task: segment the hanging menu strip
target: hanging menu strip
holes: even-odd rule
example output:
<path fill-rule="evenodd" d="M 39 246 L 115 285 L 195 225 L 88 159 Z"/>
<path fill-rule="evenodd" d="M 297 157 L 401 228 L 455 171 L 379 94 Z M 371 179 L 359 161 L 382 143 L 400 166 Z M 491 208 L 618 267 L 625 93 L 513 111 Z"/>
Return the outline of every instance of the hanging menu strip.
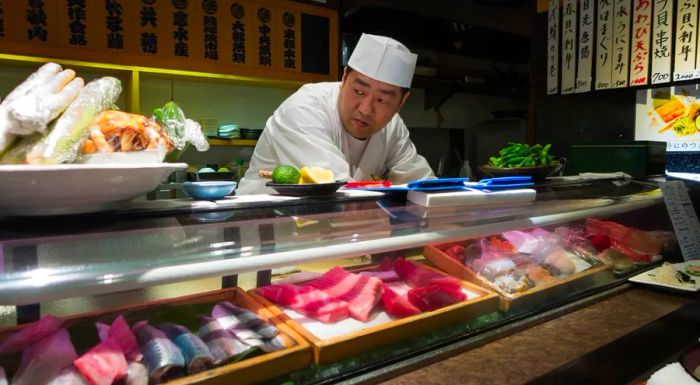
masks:
<path fill-rule="evenodd" d="M 579 93 L 591 91 L 591 77 L 593 44 L 594 22 L 595 15 L 594 10 L 594 0 L 581 0 L 581 6 L 579 14 L 579 28 L 578 53 L 577 74 L 575 92 Z"/>
<path fill-rule="evenodd" d="M 575 89 L 576 69 L 576 50 L 577 0 L 564 0 L 562 22 L 562 41 L 563 45 L 562 52 L 562 94 L 569 94 L 573 93 Z"/>
<path fill-rule="evenodd" d="M 626 87 L 628 84 L 628 70 L 629 62 L 631 7 L 631 0 L 615 0 L 614 5 L 614 12 L 613 51 L 612 83 L 614 88 Z"/>
<path fill-rule="evenodd" d="M 597 52 L 596 59 L 596 70 L 595 89 L 607 89 L 611 87 L 612 61 L 612 47 L 613 7 L 613 0 L 598 0 L 597 32 L 596 47 Z"/>
<path fill-rule="evenodd" d="M 651 5 L 650 0 L 633 0 L 633 12 L 631 60 L 629 79 L 630 86 L 644 85 L 648 84 L 649 57 L 649 53 L 651 26 Z"/>
<path fill-rule="evenodd" d="M 547 76 L 547 94 L 556 94 L 558 91 L 558 74 L 559 30 L 559 0 L 549 0 L 548 17 L 548 45 Z"/>
<path fill-rule="evenodd" d="M 700 258 L 700 224 L 684 183 L 680 181 L 667 181 L 660 184 L 667 210 L 673 226 L 684 259 L 687 260 Z"/>
<path fill-rule="evenodd" d="M 676 30 L 674 52 L 674 67 L 673 80 L 678 81 L 695 79 L 695 69 L 697 30 L 697 14 L 698 0 L 679 0 L 676 15 Z"/>
<path fill-rule="evenodd" d="M 652 43 L 651 84 L 657 84 L 668 83 L 671 79 L 671 47 L 673 16 L 673 1 L 669 0 L 654 0 L 653 13 L 653 28 Z"/>

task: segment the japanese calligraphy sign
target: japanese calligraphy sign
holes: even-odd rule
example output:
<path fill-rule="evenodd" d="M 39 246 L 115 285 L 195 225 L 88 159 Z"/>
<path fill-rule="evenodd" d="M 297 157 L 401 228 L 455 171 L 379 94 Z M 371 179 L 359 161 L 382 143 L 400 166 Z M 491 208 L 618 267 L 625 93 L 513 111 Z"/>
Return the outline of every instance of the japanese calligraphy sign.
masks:
<path fill-rule="evenodd" d="M 596 70 L 595 89 L 606 89 L 611 88 L 612 74 L 613 50 L 613 42 L 612 38 L 613 32 L 613 16 L 614 18 L 613 0 L 598 0 L 597 30 L 596 37 Z"/>
<path fill-rule="evenodd" d="M 631 8 L 631 0 L 614 0 L 613 45 L 612 82 L 613 88 L 628 87 L 628 71 L 630 51 L 630 25 L 632 9 Z"/>
<path fill-rule="evenodd" d="M 99 0 L 46 0 L 12 1 L 0 0 L 0 52 L 16 54 L 188 70 L 310 81 L 335 80 L 337 75 L 337 13 L 332 9 L 292 1 L 252 0 Z M 328 74 L 301 74 L 302 16 L 307 14 L 329 19 L 329 55 L 330 69 Z"/>
<path fill-rule="evenodd" d="M 695 67 L 697 36 L 698 27 L 697 23 L 698 19 L 698 0 L 678 0 L 676 19 L 676 28 L 674 52 L 674 68 L 673 79 L 674 81 L 695 79 Z"/>
<path fill-rule="evenodd" d="M 558 91 L 559 49 L 559 0 L 549 0 L 548 17 L 548 54 L 547 61 L 547 94 L 556 94 Z"/>
<path fill-rule="evenodd" d="M 651 68 L 651 84 L 657 84 L 667 83 L 671 81 L 672 26 L 673 20 L 673 0 L 653 0 L 653 24 L 651 44 L 651 55 L 652 59 Z"/>
<path fill-rule="evenodd" d="M 594 40 L 594 21 L 595 17 L 594 6 L 594 0 L 581 0 L 580 4 L 579 21 L 578 57 L 576 83 L 575 92 L 588 92 L 591 88 L 591 77 Z"/>
<path fill-rule="evenodd" d="M 577 37 L 576 33 L 577 27 L 577 0 L 564 0 L 562 12 L 562 55 L 561 59 L 562 79 L 562 94 L 568 94 L 573 93 L 575 89 L 576 69 L 576 47 Z"/>
<path fill-rule="evenodd" d="M 632 4 L 633 10 L 631 44 L 631 58 L 629 80 L 629 84 L 632 86 L 648 84 L 650 35 L 651 31 L 651 11 L 652 9 L 651 0 L 633 0 Z"/>

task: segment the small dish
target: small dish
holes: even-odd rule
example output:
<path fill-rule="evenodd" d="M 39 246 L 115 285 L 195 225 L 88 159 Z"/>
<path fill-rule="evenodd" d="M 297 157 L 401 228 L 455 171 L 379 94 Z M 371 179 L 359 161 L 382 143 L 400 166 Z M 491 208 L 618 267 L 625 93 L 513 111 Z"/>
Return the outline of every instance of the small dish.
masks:
<path fill-rule="evenodd" d="M 193 181 L 233 181 L 236 177 L 236 173 L 233 171 L 229 171 L 227 172 L 195 172 L 197 173 L 189 172 L 187 174 L 188 180 Z"/>
<path fill-rule="evenodd" d="M 326 196 L 333 195 L 339 188 L 347 183 L 346 181 L 337 181 L 330 183 L 308 184 L 279 184 L 271 182 L 267 182 L 266 186 L 271 187 L 281 195 L 301 197 L 312 196 Z"/>
<path fill-rule="evenodd" d="M 563 166 L 562 161 L 554 164 L 545 166 L 529 167 L 499 168 L 486 165 L 479 166 L 479 169 L 486 174 L 493 177 L 508 176 L 530 176 L 535 180 L 541 180 L 560 171 Z"/>
<path fill-rule="evenodd" d="M 214 200 L 221 199 L 231 194 L 238 184 L 234 181 L 199 181 L 197 182 L 183 182 L 183 189 L 186 194 L 194 199 L 203 200 Z"/>

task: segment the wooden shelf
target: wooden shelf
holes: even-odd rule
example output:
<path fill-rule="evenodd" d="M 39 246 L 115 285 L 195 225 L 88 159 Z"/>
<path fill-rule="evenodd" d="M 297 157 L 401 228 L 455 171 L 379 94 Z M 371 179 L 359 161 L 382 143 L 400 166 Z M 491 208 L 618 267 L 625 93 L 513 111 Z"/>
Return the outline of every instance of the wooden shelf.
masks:
<path fill-rule="evenodd" d="M 208 143 L 213 146 L 234 146 L 249 147 L 253 147 L 257 144 L 257 140 L 237 139 L 207 139 Z"/>

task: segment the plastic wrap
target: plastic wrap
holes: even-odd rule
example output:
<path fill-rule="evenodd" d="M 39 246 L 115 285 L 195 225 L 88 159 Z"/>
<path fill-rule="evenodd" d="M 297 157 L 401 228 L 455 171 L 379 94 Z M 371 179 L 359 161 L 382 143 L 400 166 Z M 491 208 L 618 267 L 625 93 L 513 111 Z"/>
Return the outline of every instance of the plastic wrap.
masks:
<path fill-rule="evenodd" d="M 62 115 L 51 124 L 48 135 L 44 136 L 30 148 L 25 160 L 31 164 L 43 164 L 70 163 L 77 157 L 83 138 L 87 136 L 89 127 L 96 115 L 112 106 L 116 101 L 122 89 L 120 80 L 112 77 L 103 77 L 89 83 L 83 88 L 78 96 L 68 107 Z"/>
<path fill-rule="evenodd" d="M 13 126 L 18 123 L 10 113 L 8 106 L 10 102 L 26 94 L 32 89 L 38 85 L 48 83 L 50 79 L 61 71 L 61 67 L 57 64 L 53 63 L 47 63 L 33 73 L 23 82 L 9 93 L 0 104 L 0 154 L 7 150 L 10 145 L 15 141 L 16 136 L 13 132 Z"/>
<path fill-rule="evenodd" d="M 162 108 L 158 108 L 153 111 L 154 117 L 161 125 L 166 135 L 170 140 L 176 149 L 182 151 L 186 146 L 188 142 L 193 144 L 198 151 L 205 151 L 209 149 L 209 145 L 202 131 L 201 127 L 198 123 L 186 118 L 184 113 L 177 103 L 170 101 L 165 104 Z"/>
<path fill-rule="evenodd" d="M 84 86 L 83 78 L 77 77 L 73 70 L 68 69 L 60 72 L 46 82 L 32 88 L 27 93 L 8 102 L 7 107 L 11 116 L 16 122 L 10 127 L 9 131 L 17 135 L 27 135 L 37 132 L 42 133 L 46 132 L 47 127 L 50 122 L 61 114 L 76 97 Z"/>

